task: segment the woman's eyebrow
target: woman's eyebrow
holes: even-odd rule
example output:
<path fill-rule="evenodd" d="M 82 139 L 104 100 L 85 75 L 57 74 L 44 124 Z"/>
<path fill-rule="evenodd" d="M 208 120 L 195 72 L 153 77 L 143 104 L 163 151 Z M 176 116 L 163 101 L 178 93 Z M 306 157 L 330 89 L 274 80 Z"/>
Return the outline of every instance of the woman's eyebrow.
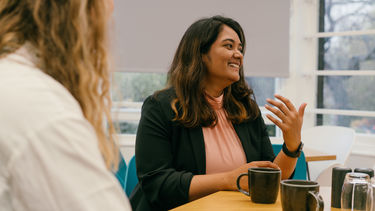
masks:
<path fill-rule="evenodd" d="M 229 41 L 233 43 L 234 43 L 234 40 L 230 38 L 229 38 L 222 40 L 222 42 Z"/>

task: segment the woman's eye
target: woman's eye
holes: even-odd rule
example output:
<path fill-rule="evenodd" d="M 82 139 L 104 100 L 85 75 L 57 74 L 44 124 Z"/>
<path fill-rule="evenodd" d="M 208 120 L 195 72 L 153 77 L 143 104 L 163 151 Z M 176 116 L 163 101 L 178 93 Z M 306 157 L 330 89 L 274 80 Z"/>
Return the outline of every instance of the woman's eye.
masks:
<path fill-rule="evenodd" d="M 224 46 L 230 49 L 234 46 L 231 44 L 225 44 Z"/>

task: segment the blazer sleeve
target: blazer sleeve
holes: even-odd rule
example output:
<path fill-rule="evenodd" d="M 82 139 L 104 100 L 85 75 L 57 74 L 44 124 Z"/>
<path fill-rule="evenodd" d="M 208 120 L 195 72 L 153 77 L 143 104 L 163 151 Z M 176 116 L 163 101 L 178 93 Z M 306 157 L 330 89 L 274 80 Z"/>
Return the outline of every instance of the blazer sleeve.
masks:
<path fill-rule="evenodd" d="M 169 209 L 188 202 L 190 185 L 193 173 L 185 171 L 177 171 L 173 168 L 172 135 L 172 123 L 169 104 L 164 102 L 162 107 L 161 101 L 154 96 L 150 96 L 145 101 L 142 108 L 142 112 L 136 139 L 136 158 L 137 172 L 141 188 L 147 200 L 154 209 Z"/>

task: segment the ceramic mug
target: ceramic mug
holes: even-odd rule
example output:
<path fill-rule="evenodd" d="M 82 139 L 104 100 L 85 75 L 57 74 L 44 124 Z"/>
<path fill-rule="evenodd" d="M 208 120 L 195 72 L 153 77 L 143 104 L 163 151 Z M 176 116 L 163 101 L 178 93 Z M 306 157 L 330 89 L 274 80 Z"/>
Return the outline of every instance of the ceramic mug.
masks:
<path fill-rule="evenodd" d="M 337 208 L 341 208 L 341 196 L 342 188 L 346 174 L 352 172 L 352 169 L 347 167 L 335 167 L 332 169 L 331 188 L 331 207 Z"/>
<path fill-rule="evenodd" d="M 237 179 L 237 186 L 239 191 L 248 196 L 250 196 L 251 200 L 255 203 L 263 203 L 268 204 L 275 203 L 278 195 L 280 183 L 281 175 L 281 171 L 282 170 L 278 169 L 259 167 L 257 168 L 249 168 L 248 173 L 244 173 L 240 175 Z M 240 179 L 244 176 L 248 176 L 249 193 L 240 187 Z"/>
<path fill-rule="evenodd" d="M 298 180 L 282 180 L 281 183 L 281 197 L 282 209 L 285 211 L 323 211 L 324 207 L 324 202 L 322 197 L 319 193 L 319 185 L 316 181 Z"/>

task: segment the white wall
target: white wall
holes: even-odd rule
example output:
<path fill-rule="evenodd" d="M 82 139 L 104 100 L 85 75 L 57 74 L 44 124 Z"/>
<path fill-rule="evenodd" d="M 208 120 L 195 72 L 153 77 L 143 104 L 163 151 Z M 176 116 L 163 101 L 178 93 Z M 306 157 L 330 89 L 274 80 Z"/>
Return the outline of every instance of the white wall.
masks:
<path fill-rule="evenodd" d="M 289 56 L 288 52 L 289 48 L 288 38 L 289 24 L 289 0 L 208 0 L 191 0 L 187 1 L 171 0 L 153 1 L 135 0 L 115 0 L 114 18 L 115 22 L 115 37 L 114 54 L 116 58 L 116 71 L 159 72 L 167 72 L 177 46 L 183 34 L 192 23 L 200 18 L 221 15 L 231 17 L 240 23 L 248 40 L 247 45 L 248 50 L 244 59 L 244 65 L 251 64 L 252 68 L 244 68 L 245 75 L 275 77 L 284 77 L 288 76 L 289 65 L 288 60 Z M 261 19 L 262 24 L 258 24 Z M 264 45 L 265 41 L 269 45 Z M 253 42 L 249 39 L 257 41 Z"/>

